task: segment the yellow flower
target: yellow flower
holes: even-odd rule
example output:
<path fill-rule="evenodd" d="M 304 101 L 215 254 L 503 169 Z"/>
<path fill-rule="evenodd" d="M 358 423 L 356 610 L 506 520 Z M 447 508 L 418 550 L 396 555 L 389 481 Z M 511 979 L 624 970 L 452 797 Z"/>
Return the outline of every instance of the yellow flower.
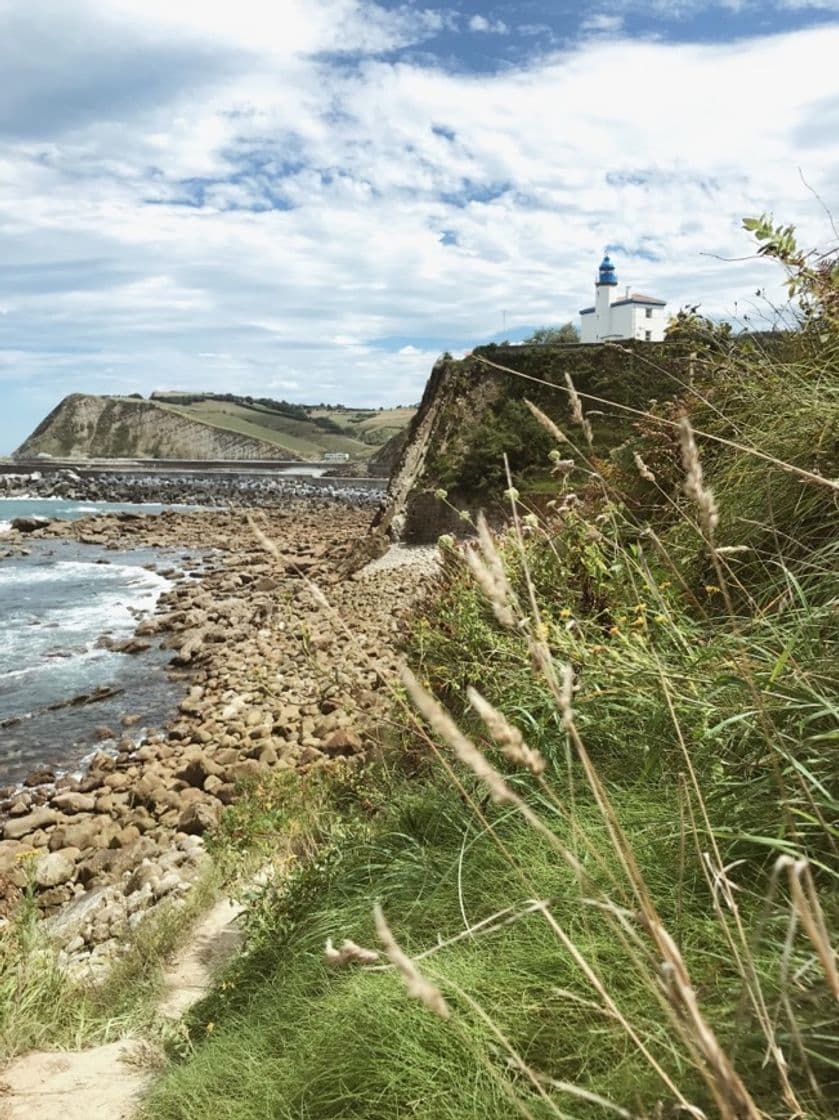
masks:
<path fill-rule="evenodd" d="M 213 1032 L 215 1026 L 214 1022 L 209 1022 L 206 1026 L 206 1031 L 208 1034 Z"/>
<path fill-rule="evenodd" d="M 664 623 L 668 621 L 667 616 L 663 614 L 659 614 L 655 616 L 655 622 L 660 623 Z"/>
<path fill-rule="evenodd" d="M 668 589 L 671 585 L 671 581 L 666 580 L 659 583 L 659 588 L 663 590 Z"/>
<path fill-rule="evenodd" d="M 560 609 L 559 616 L 562 619 L 568 619 L 572 617 L 572 612 L 568 607 Z"/>
<path fill-rule="evenodd" d="M 646 619 L 641 616 L 637 616 L 633 621 L 632 626 L 640 626 L 642 627 L 646 625 Z"/>
<path fill-rule="evenodd" d="M 620 626 L 614 625 L 609 628 L 609 634 L 613 636 L 620 634 Z"/>
<path fill-rule="evenodd" d="M 706 585 L 704 589 L 707 594 L 711 595 L 720 593 L 720 588 L 715 585 Z"/>
<path fill-rule="evenodd" d="M 645 603 L 641 602 L 636 605 L 634 609 L 642 612 L 647 610 L 647 604 Z"/>

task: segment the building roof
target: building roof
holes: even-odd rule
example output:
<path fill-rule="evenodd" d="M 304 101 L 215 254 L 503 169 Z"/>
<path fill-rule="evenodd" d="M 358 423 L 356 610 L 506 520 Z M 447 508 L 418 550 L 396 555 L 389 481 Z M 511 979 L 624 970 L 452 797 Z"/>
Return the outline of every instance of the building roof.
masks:
<path fill-rule="evenodd" d="M 613 302 L 610 306 L 617 306 L 631 304 L 662 306 L 666 306 L 666 301 L 650 296 L 639 293 L 631 293 L 628 297 Z"/>
<path fill-rule="evenodd" d="M 590 307 L 585 309 L 581 309 L 578 313 L 582 315 L 596 312 L 595 311 L 595 307 Z"/>

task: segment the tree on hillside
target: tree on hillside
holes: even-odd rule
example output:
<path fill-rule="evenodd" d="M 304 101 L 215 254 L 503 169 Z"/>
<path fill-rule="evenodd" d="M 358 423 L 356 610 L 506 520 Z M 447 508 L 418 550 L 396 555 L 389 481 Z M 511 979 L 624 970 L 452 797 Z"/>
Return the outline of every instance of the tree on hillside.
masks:
<path fill-rule="evenodd" d="M 529 344 L 563 344 L 576 343 L 580 341 L 580 333 L 577 327 L 570 321 L 559 327 L 551 327 L 543 326 L 534 331 L 532 335 L 523 341 Z"/>

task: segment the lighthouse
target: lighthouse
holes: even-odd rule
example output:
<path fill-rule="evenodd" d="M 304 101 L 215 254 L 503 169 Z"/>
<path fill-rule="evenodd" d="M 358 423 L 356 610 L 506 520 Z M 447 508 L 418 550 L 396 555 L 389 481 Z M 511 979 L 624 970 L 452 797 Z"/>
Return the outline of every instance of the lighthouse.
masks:
<path fill-rule="evenodd" d="M 666 324 L 665 308 L 667 301 L 639 293 L 631 293 L 627 287 L 625 297 L 620 297 L 618 291 L 618 279 L 615 267 L 607 252 L 600 264 L 595 283 L 595 305 L 580 311 L 581 319 L 581 343 L 594 343 L 612 340 L 631 339 L 642 341 L 663 341 Z"/>

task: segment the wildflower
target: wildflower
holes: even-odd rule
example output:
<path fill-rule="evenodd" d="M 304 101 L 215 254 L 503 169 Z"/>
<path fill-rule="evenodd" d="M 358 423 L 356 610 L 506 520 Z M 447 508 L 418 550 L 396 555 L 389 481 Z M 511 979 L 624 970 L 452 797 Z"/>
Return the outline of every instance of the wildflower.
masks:
<path fill-rule="evenodd" d="M 512 503 L 519 501 L 520 497 L 519 491 L 514 487 L 510 487 L 504 491 L 503 496 Z"/>
<path fill-rule="evenodd" d="M 657 623 L 664 623 L 668 621 L 667 615 L 662 614 L 657 614 L 653 620 Z"/>
<path fill-rule="evenodd" d="M 453 550 L 455 544 L 454 537 L 449 534 L 443 534 L 438 537 L 437 545 L 442 550 Z"/>
<path fill-rule="evenodd" d="M 529 529 L 536 530 L 539 526 L 539 521 L 537 515 L 534 513 L 527 513 L 522 520 L 522 524 Z"/>
<path fill-rule="evenodd" d="M 597 654 L 603 653 L 607 651 L 607 647 L 603 645 L 598 644 L 591 647 L 591 653 Z"/>
<path fill-rule="evenodd" d="M 448 496 L 447 490 L 443 488 L 437 488 L 434 492 L 435 497 L 442 501 L 446 500 Z"/>
<path fill-rule="evenodd" d="M 568 619 L 572 617 L 572 612 L 569 608 L 565 607 L 560 610 L 559 615 L 560 619 Z"/>
<path fill-rule="evenodd" d="M 671 586 L 671 581 L 666 580 L 659 583 L 659 588 L 662 590 L 668 590 Z"/>
<path fill-rule="evenodd" d="M 448 1019 L 452 1013 L 439 989 L 422 975 L 416 965 L 398 945 L 388 925 L 380 906 L 376 905 L 374 915 L 377 934 L 382 942 L 386 955 L 404 980 L 409 996 L 418 1000 L 442 1019 Z"/>
<path fill-rule="evenodd" d="M 643 602 L 640 602 L 635 605 L 634 609 L 638 612 L 643 612 L 647 610 L 647 604 Z"/>
<path fill-rule="evenodd" d="M 709 584 L 710 585 L 705 585 L 704 589 L 707 594 L 711 595 L 715 594 L 719 594 L 721 590 L 718 586 Z"/>
<path fill-rule="evenodd" d="M 472 518 L 470 512 L 465 509 L 459 511 L 459 516 L 460 520 L 466 522 L 470 522 Z"/>
<path fill-rule="evenodd" d="M 643 615 L 639 615 L 633 620 L 632 625 L 642 627 L 646 625 L 646 619 Z"/>
<path fill-rule="evenodd" d="M 206 1032 L 209 1034 L 213 1032 L 215 1028 L 215 1023 L 211 1021 L 207 1023 L 206 1028 Z"/>
<path fill-rule="evenodd" d="M 622 629 L 617 625 L 612 625 L 608 631 L 611 636 L 616 636 L 620 634 Z"/>

